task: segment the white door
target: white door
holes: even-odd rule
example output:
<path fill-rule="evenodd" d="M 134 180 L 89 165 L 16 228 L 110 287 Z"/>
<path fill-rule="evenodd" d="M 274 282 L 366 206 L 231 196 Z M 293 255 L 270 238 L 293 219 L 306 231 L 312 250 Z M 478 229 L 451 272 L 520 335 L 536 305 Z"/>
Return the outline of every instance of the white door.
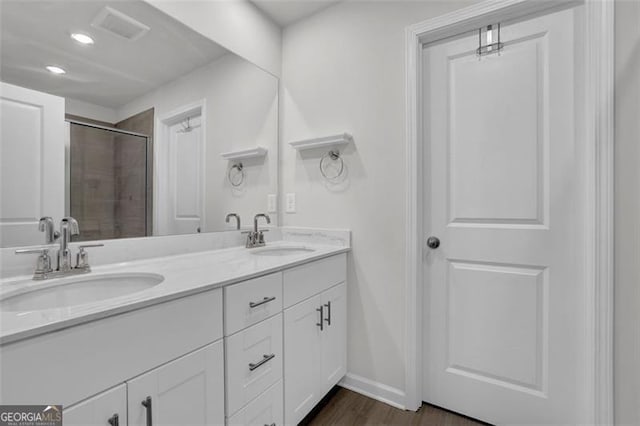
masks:
<path fill-rule="evenodd" d="M 424 48 L 425 190 L 425 243 L 428 236 L 440 238 L 439 248 L 425 249 L 423 400 L 493 424 L 579 424 L 586 399 L 583 380 L 585 343 L 583 268 L 583 212 L 580 141 L 575 133 L 580 129 L 577 86 L 580 55 L 576 47 L 581 7 L 503 26 L 501 38 L 505 45 L 502 53 L 477 58 L 478 32 Z"/>
<path fill-rule="evenodd" d="M 128 418 L 130 426 L 144 426 L 150 424 L 157 426 L 191 426 L 224 425 L 224 369 L 223 342 L 219 341 L 153 370 L 128 382 Z M 151 416 L 151 422 L 147 421 Z"/>
<path fill-rule="evenodd" d="M 127 426 L 127 393 L 125 383 L 101 393 L 89 399 L 77 404 L 63 410 L 63 421 L 65 426 Z"/>
<path fill-rule="evenodd" d="M 164 234 L 190 234 L 200 232 L 204 225 L 204 204 L 203 189 L 204 175 L 203 164 L 204 150 L 201 120 L 201 116 L 189 117 L 188 126 L 184 120 L 169 126 L 168 152 L 169 156 L 169 208 L 170 214 L 167 232 Z"/>
<path fill-rule="evenodd" d="M 321 294 L 292 306 L 284 311 L 284 350 L 285 412 L 285 425 L 297 425 L 321 399 L 322 350 L 321 343 L 320 314 L 319 310 L 322 304 Z"/>
<path fill-rule="evenodd" d="M 346 301 L 347 295 L 346 284 L 342 283 L 329 289 L 322 293 L 324 329 L 321 333 L 322 341 L 322 387 L 321 391 L 323 395 L 336 385 L 346 373 L 346 355 L 347 334 Z"/>
<path fill-rule="evenodd" d="M 64 98 L 0 82 L 0 247 L 45 244 L 44 234 L 38 231 L 38 222 L 41 216 L 52 216 L 56 222 L 64 216 L 65 196 L 65 104 Z"/>

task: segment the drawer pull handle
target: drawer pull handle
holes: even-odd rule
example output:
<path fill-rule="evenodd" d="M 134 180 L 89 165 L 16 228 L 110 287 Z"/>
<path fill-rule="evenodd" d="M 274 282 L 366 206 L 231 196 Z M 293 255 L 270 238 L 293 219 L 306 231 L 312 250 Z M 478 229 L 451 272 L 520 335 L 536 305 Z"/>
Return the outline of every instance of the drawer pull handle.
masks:
<path fill-rule="evenodd" d="M 275 358 L 275 354 L 271 354 L 269 355 L 265 354 L 264 356 L 263 354 L 263 359 L 256 363 L 250 363 L 249 366 L 249 370 L 252 371 L 258 368 L 266 363 L 272 359 Z"/>
<path fill-rule="evenodd" d="M 318 326 L 319 326 L 321 331 L 323 331 L 324 327 L 324 313 L 323 306 L 321 306 L 315 310 L 319 312 L 320 312 L 320 322 L 315 324 Z"/>
<path fill-rule="evenodd" d="M 270 424 L 266 424 L 263 426 L 276 426 L 276 423 L 275 422 L 273 423 L 269 425 Z"/>
<path fill-rule="evenodd" d="M 327 317 L 325 320 L 330 327 L 331 323 L 331 303 L 329 300 L 324 306 L 328 307 L 327 308 Z"/>
<path fill-rule="evenodd" d="M 153 425 L 152 420 L 152 400 L 150 396 L 147 396 L 141 403 L 146 409 L 146 426 L 151 426 Z"/>
<path fill-rule="evenodd" d="M 108 421 L 109 425 L 114 426 L 119 426 L 119 416 L 116 412 L 116 414 L 112 414 L 114 415 L 108 419 Z"/>
<path fill-rule="evenodd" d="M 254 308 L 270 302 L 276 300 L 276 297 L 264 297 L 264 299 L 262 301 L 258 302 L 250 302 L 249 304 L 250 308 Z"/>

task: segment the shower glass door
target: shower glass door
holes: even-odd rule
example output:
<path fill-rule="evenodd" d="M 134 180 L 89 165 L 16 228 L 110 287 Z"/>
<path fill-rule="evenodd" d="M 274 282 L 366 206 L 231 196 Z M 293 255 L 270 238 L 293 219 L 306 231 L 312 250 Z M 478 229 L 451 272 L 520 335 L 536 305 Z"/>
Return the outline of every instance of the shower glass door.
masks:
<path fill-rule="evenodd" d="M 149 198 L 151 181 L 149 177 L 150 155 L 148 136 L 95 125 L 70 122 L 70 134 L 69 207 L 70 215 L 79 221 L 81 234 L 75 237 L 73 241 L 80 241 L 148 236 L 151 232 Z"/>

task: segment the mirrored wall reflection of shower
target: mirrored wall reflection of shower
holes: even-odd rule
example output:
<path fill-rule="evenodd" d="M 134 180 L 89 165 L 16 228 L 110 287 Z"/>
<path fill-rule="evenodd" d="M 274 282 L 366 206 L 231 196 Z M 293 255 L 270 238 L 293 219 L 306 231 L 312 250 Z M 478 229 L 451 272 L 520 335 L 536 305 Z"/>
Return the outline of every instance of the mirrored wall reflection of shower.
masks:
<path fill-rule="evenodd" d="M 113 127 L 74 121 L 70 121 L 69 184 L 69 214 L 79 221 L 81 233 L 73 240 L 80 241 L 119 238 L 141 237 L 151 235 L 152 231 L 151 216 L 151 136 L 145 134 L 120 130 Z M 154 123 L 151 115 L 150 123 Z"/>

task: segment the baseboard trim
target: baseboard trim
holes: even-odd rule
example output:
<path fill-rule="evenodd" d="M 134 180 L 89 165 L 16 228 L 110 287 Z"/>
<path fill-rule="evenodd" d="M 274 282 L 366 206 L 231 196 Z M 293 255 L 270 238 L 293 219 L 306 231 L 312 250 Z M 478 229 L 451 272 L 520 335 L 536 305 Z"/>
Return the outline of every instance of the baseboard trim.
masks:
<path fill-rule="evenodd" d="M 404 410 L 405 408 L 405 402 L 406 396 L 405 392 L 393 387 L 377 382 L 365 378 L 348 372 L 347 375 L 337 384 L 340 386 L 389 405 Z"/>

